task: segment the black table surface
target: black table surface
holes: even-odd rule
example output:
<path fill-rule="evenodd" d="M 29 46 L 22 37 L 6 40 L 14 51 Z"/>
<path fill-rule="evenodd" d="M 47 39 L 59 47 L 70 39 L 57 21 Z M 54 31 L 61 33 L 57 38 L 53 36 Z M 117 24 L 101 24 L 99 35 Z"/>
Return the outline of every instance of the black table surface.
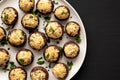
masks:
<path fill-rule="evenodd" d="M 84 24 L 86 30 L 87 36 L 87 41 L 88 45 L 87 50 L 87 54 L 83 65 L 79 71 L 71 80 L 120 80 L 120 1 L 118 0 L 67 0 L 77 11 L 79 14 Z"/>

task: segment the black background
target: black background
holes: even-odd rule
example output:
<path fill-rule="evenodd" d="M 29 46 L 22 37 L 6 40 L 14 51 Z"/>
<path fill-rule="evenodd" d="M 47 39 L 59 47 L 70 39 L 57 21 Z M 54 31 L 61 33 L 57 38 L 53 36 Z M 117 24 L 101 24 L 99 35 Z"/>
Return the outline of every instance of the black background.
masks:
<path fill-rule="evenodd" d="M 77 11 L 79 14 L 84 24 L 86 30 L 87 36 L 88 47 L 87 48 L 87 54 L 84 63 L 82 67 L 76 75 L 70 80 L 120 80 L 120 42 L 120 1 L 118 0 L 67 0 Z"/>

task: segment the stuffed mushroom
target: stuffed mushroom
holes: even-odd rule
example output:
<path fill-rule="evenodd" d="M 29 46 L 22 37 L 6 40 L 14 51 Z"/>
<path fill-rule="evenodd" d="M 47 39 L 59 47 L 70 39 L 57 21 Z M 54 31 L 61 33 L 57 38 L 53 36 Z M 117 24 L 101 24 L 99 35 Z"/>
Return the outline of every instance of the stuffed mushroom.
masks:
<path fill-rule="evenodd" d="M 37 16 L 33 14 L 25 14 L 23 17 L 21 22 L 24 28 L 29 29 L 33 29 L 37 28 L 39 24 L 39 20 Z"/>
<path fill-rule="evenodd" d="M 16 58 L 19 64 L 23 66 L 27 66 L 31 64 L 33 62 L 34 56 L 31 50 L 27 49 L 22 49 L 17 53 Z"/>
<path fill-rule="evenodd" d="M 3 27 L 0 26 L 0 41 L 1 41 L 6 38 L 6 33 Z"/>
<path fill-rule="evenodd" d="M 54 76 L 60 80 L 64 80 L 67 76 L 68 74 L 68 70 L 69 72 L 67 65 L 63 63 L 59 62 L 60 63 L 55 64 L 52 69 L 52 72 Z"/>
<path fill-rule="evenodd" d="M 72 59 L 77 57 L 80 51 L 80 48 L 78 44 L 72 41 L 67 42 L 65 43 L 63 48 L 64 52 L 64 55 L 68 58 Z"/>
<path fill-rule="evenodd" d="M 66 32 L 69 36 L 74 37 L 78 35 L 79 35 L 80 31 L 80 25 L 77 23 L 73 21 L 69 21 L 71 22 L 68 22 L 65 28 Z"/>
<path fill-rule="evenodd" d="M 59 22 L 55 21 L 50 21 L 52 22 L 49 22 L 46 26 L 45 30 L 46 34 L 49 38 L 55 39 L 59 39 L 63 36 L 64 32 L 63 27 Z"/>
<path fill-rule="evenodd" d="M 60 54 L 60 50 L 58 46 L 54 45 L 51 45 L 47 47 L 44 52 L 44 57 L 46 61 L 51 62 L 57 62 L 59 60 Z"/>
<path fill-rule="evenodd" d="M 23 11 L 27 13 L 32 11 L 34 9 L 35 1 L 36 0 L 19 0 L 19 8 Z"/>
<path fill-rule="evenodd" d="M 69 18 L 70 14 L 70 10 L 68 9 L 69 8 L 63 5 L 58 7 L 57 7 L 54 12 L 55 17 L 59 20 L 65 20 Z"/>
<path fill-rule="evenodd" d="M 49 14 L 53 11 L 54 7 L 52 0 L 38 0 L 36 7 L 37 9 L 41 14 L 45 15 Z"/>
<path fill-rule="evenodd" d="M 21 67 L 17 67 L 13 69 L 9 72 L 9 80 L 26 80 L 27 76 L 27 72 L 22 68 Z"/>
<path fill-rule="evenodd" d="M 12 45 L 16 47 L 18 47 L 23 46 L 26 42 L 26 34 L 23 30 L 19 29 L 11 29 L 13 30 L 9 31 L 8 36 L 8 42 Z"/>
<path fill-rule="evenodd" d="M 7 7 L 2 11 L 1 18 L 2 20 L 5 24 L 13 27 L 16 23 L 18 19 L 18 13 L 16 9 L 12 7 Z"/>
<path fill-rule="evenodd" d="M 37 66 L 32 69 L 30 74 L 31 80 L 48 80 L 49 76 L 48 71 L 44 68 L 40 66 Z"/>
<path fill-rule="evenodd" d="M 0 66 L 4 67 L 7 66 L 8 62 L 9 62 L 10 56 L 7 50 L 6 50 L 2 48 L 0 48 Z"/>
<path fill-rule="evenodd" d="M 47 45 L 47 40 L 45 34 L 40 32 L 35 32 L 30 35 L 28 40 L 30 40 L 28 42 L 31 47 L 32 48 L 36 50 L 40 50 L 45 47 L 46 43 Z"/>

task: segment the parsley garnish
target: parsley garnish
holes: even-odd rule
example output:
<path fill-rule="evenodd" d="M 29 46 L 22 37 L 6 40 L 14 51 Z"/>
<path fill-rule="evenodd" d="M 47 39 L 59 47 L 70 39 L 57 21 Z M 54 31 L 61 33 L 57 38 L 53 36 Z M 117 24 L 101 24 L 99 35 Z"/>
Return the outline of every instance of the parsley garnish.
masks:
<path fill-rule="evenodd" d="M 61 14 L 63 15 L 64 14 L 66 14 L 66 13 L 63 9 Z"/>
<path fill-rule="evenodd" d="M 46 55 L 44 56 L 47 58 L 49 58 L 49 53 Z"/>
<path fill-rule="evenodd" d="M 81 41 L 81 40 L 80 36 L 78 36 L 75 38 L 76 42 L 80 43 Z"/>
<path fill-rule="evenodd" d="M 38 65 L 42 65 L 46 62 L 42 60 L 42 56 L 41 58 L 38 58 L 37 63 Z"/>
<path fill-rule="evenodd" d="M 11 26 L 9 26 L 5 29 L 8 30 L 9 30 L 13 27 Z"/>
<path fill-rule="evenodd" d="M 19 59 L 19 61 L 22 65 L 24 63 L 24 59 Z"/>
<path fill-rule="evenodd" d="M 9 15 L 7 14 L 5 14 L 4 17 L 5 20 L 8 19 Z"/>
<path fill-rule="evenodd" d="M 39 60 L 38 61 L 42 59 L 42 57 L 41 57 L 37 59 Z"/>
<path fill-rule="evenodd" d="M 50 22 L 51 18 L 52 17 L 47 16 L 45 18 L 44 16 L 45 22 Z"/>
<path fill-rule="evenodd" d="M 9 68 L 8 66 L 4 68 L 3 67 L 4 72 L 9 71 L 17 67 L 16 66 L 14 63 L 15 62 L 11 62 L 8 64 L 10 64 Z"/>
<path fill-rule="evenodd" d="M 39 10 L 34 10 L 36 11 L 32 11 L 32 14 L 38 17 L 39 12 L 37 11 Z"/>
<path fill-rule="evenodd" d="M 71 62 L 67 61 L 67 63 L 69 70 L 71 70 L 73 65 L 73 64 L 72 60 Z"/>
<path fill-rule="evenodd" d="M 6 67 L 2 69 L 5 71 L 3 72 L 6 72 L 10 70 Z"/>
<path fill-rule="evenodd" d="M 15 67 L 16 69 L 16 64 L 15 66 L 14 62 L 10 62 L 10 70 L 14 69 Z"/>
<path fill-rule="evenodd" d="M 49 68 L 52 68 L 53 66 L 53 64 L 51 63 L 49 63 Z"/>
<path fill-rule="evenodd" d="M 47 41 L 49 44 L 50 42 L 50 38 L 48 36 Z"/>
<path fill-rule="evenodd" d="M 51 27 L 50 27 L 49 31 L 53 33 L 52 34 L 56 31 Z"/>
<path fill-rule="evenodd" d="M 69 17 L 72 18 L 72 16 Z"/>
<path fill-rule="evenodd" d="M 57 5 L 58 5 L 58 2 L 54 0 L 53 1 L 53 3 Z"/>
<path fill-rule="evenodd" d="M 7 39 L 5 37 L 1 42 L 2 47 L 3 46 L 8 44 Z"/>
<path fill-rule="evenodd" d="M 59 46 L 60 53 L 60 57 L 64 56 L 63 55 L 63 48 Z"/>

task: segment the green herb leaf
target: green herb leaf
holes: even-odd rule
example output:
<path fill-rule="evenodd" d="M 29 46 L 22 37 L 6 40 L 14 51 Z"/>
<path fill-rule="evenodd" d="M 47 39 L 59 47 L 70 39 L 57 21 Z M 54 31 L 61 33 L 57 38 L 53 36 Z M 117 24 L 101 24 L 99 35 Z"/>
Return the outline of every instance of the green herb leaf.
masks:
<path fill-rule="evenodd" d="M 10 70 L 14 69 L 15 67 L 16 69 L 16 64 L 15 66 L 14 62 L 10 62 Z"/>
<path fill-rule="evenodd" d="M 5 29 L 8 30 L 12 29 L 12 26 L 9 26 Z"/>
<path fill-rule="evenodd" d="M 47 16 L 45 18 L 44 16 L 45 22 L 50 22 L 51 18 L 52 17 Z"/>
<path fill-rule="evenodd" d="M 53 33 L 52 34 L 56 31 L 51 27 L 50 27 L 49 31 Z"/>
<path fill-rule="evenodd" d="M 9 71 L 17 67 L 16 66 L 14 63 L 15 62 L 9 62 L 10 66 L 8 67 L 7 65 L 4 69 L 3 67 L 4 72 Z"/>
<path fill-rule="evenodd" d="M 72 60 L 71 62 L 67 61 L 67 63 L 69 70 L 71 70 L 73 65 L 73 64 Z"/>
<path fill-rule="evenodd" d="M 7 39 L 5 37 L 1 42 L 2 47 L 3 46 L 8 44 Z"/>
<path fill-rule="evenodd" d="M 46 62 L 44 61 L 38 61 L 37 63 L 38 65 L 42 65 Z"/>
<path fill-rule="evenodd" d="M 63 15 L 64 14 L 66 14 L 66 13 L 63 9 L 61 14 Z"/>
<path fill-rule="evenodd" d="M 19 59 L 19 61 L 22 65 L 24 63 L 24 59 Z"/>
<path fill-rule="evenodd" d="M 49 65 L 49 68 L 51 68 L 53 67 L 53 63 L 49 63 L 48 67 Z"/>
<path fill-rule="evenodd" d="M 38 17 L 39 12 L 37 11 L 39 10 L 34 10 L 36 11 L 32 11 L 32 14 Z"/>
<path fill-rule="evenodd" d="M 6 72 L 10 70 L 6 67 L 2 69 L 5 71 L 3 72 Z"/>
<path fill-rule="evenodd" d="M 46 62 L 42 60 L 42 57 L 41 57 L 39 58 L 38 59 L 37 63 L 38 65 L 42 65 Z"/>
<path fill-rule="evenodd" d="M 48 36 L 47 41 L 49 44 L 50 42 L 50 38 Z"/>
<path fill-rule="evenodd" d="M 44 57 L 49 58 L 49 53 Z"/>
<path fill-rule="evenodd" d="M 72 18 L 72 16 L 69 17 Z"/>
<path fill-rule="evenodd" d="M 53 3 L 57 5 L 58 5 L 58 2 L 54 0 L 53 1 Z"/>
<path fill-rule="evenodd" d="M 60 56 L 62 59 L 63 53 L 63 48 L 59 46 L 60 52 Z"/>
<path fill-rule="evenodd" d="M 75 38 L 76 42 L 80 43 L 81 41 L 81 40 L 80 36 L 78 36 Z"/>
<path fill-rule="evenodd" d="M 37 59 L 39 60 L 38 61 L 42 59 L 42 57 L 41 57 Z"/>
<path fill-rule="evenodd" d="M 4 17 L 5 20 L 8 19 L 9 15 L 7 14 L 5 14 Z"/>

